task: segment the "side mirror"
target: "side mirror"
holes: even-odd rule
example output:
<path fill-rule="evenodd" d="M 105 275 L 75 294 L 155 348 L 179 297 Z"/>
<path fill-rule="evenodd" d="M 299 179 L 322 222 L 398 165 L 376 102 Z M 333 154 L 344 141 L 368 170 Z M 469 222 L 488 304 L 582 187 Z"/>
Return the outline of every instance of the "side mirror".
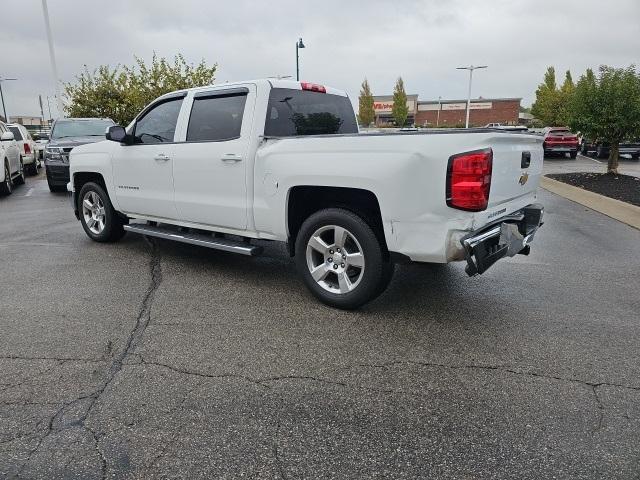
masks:
<path fill-rule="evenodd" d="M 107 128 L 106 134 L 105 136 L 107 140 L 118 142 L 122 144 L 133 144 L 132 138 L 121 125 L 114 125 Z"/>
<path fill-rule="evenodd" d="M 4 132 L 0 138 L 0 141 L 13 141 L 15 138 L 13 133 L 11 132 Z"/>

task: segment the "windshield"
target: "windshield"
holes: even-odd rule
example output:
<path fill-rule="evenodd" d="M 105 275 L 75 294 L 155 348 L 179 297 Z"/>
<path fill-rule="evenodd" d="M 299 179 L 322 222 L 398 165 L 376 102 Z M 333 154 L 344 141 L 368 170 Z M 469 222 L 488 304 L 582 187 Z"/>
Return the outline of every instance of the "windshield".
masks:
<path fill-rule="evenodd" d="M 58 139 L 68 137 L 99 136 L 104 136 L 107 128 L 115 123 L 111 120 L 95 119 L 91 119 L 89 120 L 67 120 L 57 121 L 54 126 L 51 136 L 52 139 Z"/>

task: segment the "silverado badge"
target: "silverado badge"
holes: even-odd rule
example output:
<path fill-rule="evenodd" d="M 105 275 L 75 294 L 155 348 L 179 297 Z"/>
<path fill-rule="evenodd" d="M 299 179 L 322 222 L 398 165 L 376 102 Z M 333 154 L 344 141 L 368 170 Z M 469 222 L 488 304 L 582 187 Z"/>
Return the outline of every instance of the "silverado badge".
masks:
<path fill-rule="evenodd" d="M 519 179 L 519 184 L 523 186 L 525 185 L 528 180 L 529 175 L 528 174 L 527 172 L 523 172 Z"/>

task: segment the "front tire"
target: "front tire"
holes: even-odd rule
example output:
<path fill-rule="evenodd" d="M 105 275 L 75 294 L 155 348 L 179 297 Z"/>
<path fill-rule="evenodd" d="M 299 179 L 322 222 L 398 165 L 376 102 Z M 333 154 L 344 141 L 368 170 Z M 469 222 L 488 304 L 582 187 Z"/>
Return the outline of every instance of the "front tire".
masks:
<path fill-rule="evenodd" d="M 328 305 L 342 309 L 355 309 L 372 300 L 382 293 L 388 284 L 393 273 L 393 268 L 385 257 L 384 248 L 370 225 L 362 218 L 351 211 L 339 208 L 330 208 L 316 212 L 304 221 L 296 239 L 296 261 L 297 267 L 306 285 L 316 298 Z"/>
<path fill-rule="evenodd" d="M 50 180 L 47 177 L 47 181 L 50 192 L 55 193 L 57 193 L 66 192 L 67 190 L 65 185 L 58 185 L 52 184 Z"/>
<path fill-rule="evenodd" d="M 93 240 L 99 242 L 113 242 L 119 240 L 126 233 L 123 227 L 125 222 L 117 213 L 114 209 L 111 203 L 108 195 L 100 185 L 92 182 L 87 182 L 81 189 L 77 199 L 80 218 L 85 233 Z"/>

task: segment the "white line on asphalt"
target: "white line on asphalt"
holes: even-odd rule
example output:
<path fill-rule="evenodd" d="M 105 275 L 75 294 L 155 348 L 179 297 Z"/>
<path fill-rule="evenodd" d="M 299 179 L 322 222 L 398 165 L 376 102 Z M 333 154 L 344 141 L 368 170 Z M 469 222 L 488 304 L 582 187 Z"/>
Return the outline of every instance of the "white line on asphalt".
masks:
<path fill-rule="evenodd" d="M 25 196 L 27 197 L 31 196 L 34 190 L 33 186 L 32 188 L 28 188 L 30 189 L 26 192 Z"/>
<path fill-rule="evenodd" d="M 579 155 L 580 157 L 588 159 L 597 163 L 601 164 L 604 163 L 600 161 L 590 157 L 580 154 Z"/>

